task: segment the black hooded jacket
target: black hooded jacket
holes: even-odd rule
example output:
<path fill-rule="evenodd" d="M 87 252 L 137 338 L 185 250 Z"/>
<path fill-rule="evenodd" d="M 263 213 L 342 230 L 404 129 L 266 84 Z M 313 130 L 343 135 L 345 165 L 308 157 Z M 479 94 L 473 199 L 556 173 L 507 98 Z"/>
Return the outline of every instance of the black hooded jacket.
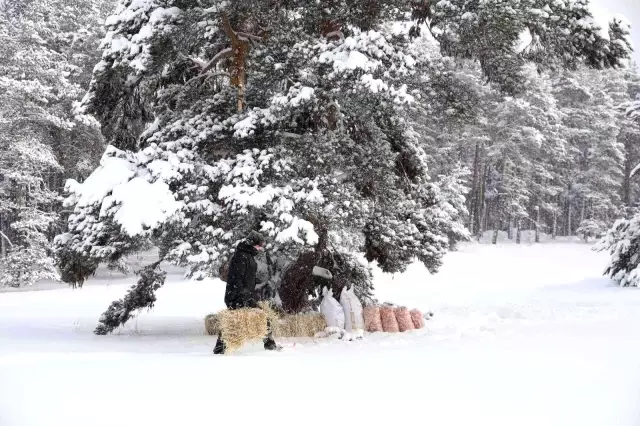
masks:
<path fill-rule="evenodd" d="M 225 303 L 229 309 L 237 309 L 247 307 L 257 307 L 256 282 L 256 278 L 257 264 L 254 258 L 258 253 L 256 249 L 244 241 L 239 243 L 233 256 L 229 264 L 225 297 Z"/>

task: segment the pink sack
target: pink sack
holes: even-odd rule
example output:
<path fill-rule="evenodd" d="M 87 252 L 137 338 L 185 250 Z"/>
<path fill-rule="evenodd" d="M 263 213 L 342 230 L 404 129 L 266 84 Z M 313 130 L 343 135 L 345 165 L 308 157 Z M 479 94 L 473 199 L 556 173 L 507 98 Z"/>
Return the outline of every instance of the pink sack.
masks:
<path fill-rule="evenodd" d="M 383 331 L 391 333 L 399 332 L 399 328 L 398 324 L 393 307 L 381 306 L 380 311 L 381 320 Z"/>
<path fill-rule="evenodd" d="M 363 312 L 365 328 L 366 332 L 382 332 L 383 328 L 381 319 L 380 308 L 377 306 L 368 306 L 363 308 Z"/>
<path fill-rule="evenodd" d="M 417 309 L 414 309 L 410 311 L 411 318 L 415 329 L 420 329 L 424 328 L 425 324 L 423 315 L 421 311 Z"/>
<path fill-rule="evenodd" d="M 414 327 L 411 315 L 410 314 L 408 308 L 404 307 L 399 307 L 395 309 L 395 315 L 398 325 L 400 332 L 404 332 L 414 330 Z"/>

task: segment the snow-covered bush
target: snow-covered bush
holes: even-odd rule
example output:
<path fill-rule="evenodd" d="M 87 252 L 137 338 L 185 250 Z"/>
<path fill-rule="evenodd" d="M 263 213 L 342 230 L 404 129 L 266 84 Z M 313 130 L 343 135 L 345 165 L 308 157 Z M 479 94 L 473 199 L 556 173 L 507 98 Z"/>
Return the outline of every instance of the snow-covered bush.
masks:
<path fill-rule="evenodd" d="M 578 236 L 582 237 L 586 242 L 591 238 L 601 238 L 606 230 L 606 226 L 604 222 L 593 219 L 586 219 L 581 222 L 576 232 Z"/>
<path fill-rule="evenodd" d="M 605 273 L 623 287 L 640 287 L 640 214 L 637 214 L 630 218 L 618 220 L 602 239 L 596 248 L 601 251 L 608 251 L 611 256 Z"/>

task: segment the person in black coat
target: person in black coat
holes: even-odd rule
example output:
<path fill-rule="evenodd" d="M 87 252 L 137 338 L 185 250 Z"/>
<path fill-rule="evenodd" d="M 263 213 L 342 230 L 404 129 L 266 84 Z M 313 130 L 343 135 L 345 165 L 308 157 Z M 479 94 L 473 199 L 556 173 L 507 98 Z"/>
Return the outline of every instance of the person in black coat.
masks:
<path fill-rule="evenodd" d="M 239 243 L 229 265 L 227 276 L 227 283 L 224 300 L 228 309 L 254 308 L 258 307 L 258 297 L 256 289 L 256 282 L 257 264 L 254 257 L 260 252 L 264 251 L 266 244 L 264 237 L 256 231 L 252 231 L 243 241 Z M 275 350 L 279 348 L 269 333 L 264 340 L 264 348 L 267 350 Z M 214 354 L 223 354 L 226 348 L 223 340 L 219 336 L 214 349 Z"/>

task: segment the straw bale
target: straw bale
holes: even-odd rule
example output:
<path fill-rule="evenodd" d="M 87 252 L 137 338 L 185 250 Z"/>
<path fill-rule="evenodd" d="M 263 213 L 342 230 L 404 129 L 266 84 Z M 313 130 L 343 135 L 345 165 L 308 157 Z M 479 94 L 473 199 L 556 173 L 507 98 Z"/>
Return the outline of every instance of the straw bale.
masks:
<path fill-rule="evenodd" d="M 238 349 L 245 343 L 252 340 L 263 339 L 267 334 L 267 324 L 268 314 L 263 309 L 247 308 L 232 310 L 223 310 L 218 315 L 218 319 L 220 327 L 220 334 L 226 345 L 227 353 L 233 352 Z"/>

